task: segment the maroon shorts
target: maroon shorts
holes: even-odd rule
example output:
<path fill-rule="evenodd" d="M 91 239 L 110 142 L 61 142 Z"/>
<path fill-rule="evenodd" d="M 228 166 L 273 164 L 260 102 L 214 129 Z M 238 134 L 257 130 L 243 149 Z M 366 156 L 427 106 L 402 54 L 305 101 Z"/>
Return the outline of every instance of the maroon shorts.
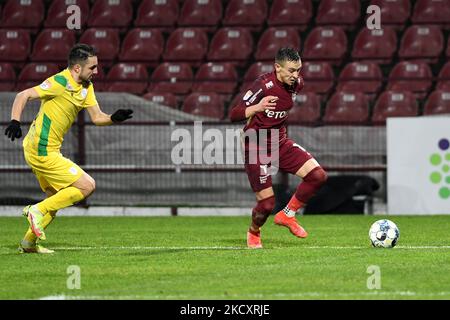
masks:
<path fill-rule="evenodd" d="M 280 144 L 278 154 L 279 163 L 273 162 L 267 163 L 267 160 L 262 159 L 258 156 L 250 156 L 250 149 L 247 145 L 245 148 L 245 167 L 251 187 L 255 193 L 272 186 L 271 169 L 272 166 L 277 167 L 279 170 L 293 174 L 296 174 L 297 172 L 308 160 L 314 157 L 302 147 L 289 139 L 285 139 Z M 266 159 L 273 155 L 276 159 L 276 155 L 273 153 L 268 155 Z M 261 154 L 265 155 L 268 153 L 264 152 Z"/>

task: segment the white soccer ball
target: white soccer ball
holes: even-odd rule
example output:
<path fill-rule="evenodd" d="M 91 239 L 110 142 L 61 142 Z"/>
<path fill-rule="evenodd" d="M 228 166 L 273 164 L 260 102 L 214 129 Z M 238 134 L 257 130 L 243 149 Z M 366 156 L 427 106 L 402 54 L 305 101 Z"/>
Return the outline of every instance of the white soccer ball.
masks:
<path fill-rule="evenodd" d="M 395 223 L 386 219 L 382 219 L 384 220 L 379 220 L 373 223 L 369 231 L 369 237 L 371 242 L 374 247 L 379 247 L 390 248 L 394 247 L 397 243 L 400 235 L 400 232 L 398 228 Z"/>

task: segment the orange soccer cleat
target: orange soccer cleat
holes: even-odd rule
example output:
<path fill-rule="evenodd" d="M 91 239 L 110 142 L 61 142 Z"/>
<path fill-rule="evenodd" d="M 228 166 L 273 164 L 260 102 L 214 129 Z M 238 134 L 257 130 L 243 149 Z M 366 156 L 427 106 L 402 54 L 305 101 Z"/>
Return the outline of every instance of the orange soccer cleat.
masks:
<path fill-rule="evenodd" d="M 295 236 L 301 238 L 305 238 L 309 235 L 308 234 L 304 229 L 304 228 L 299 225 L 295 217 L 296 216 L 290 217 L 287 216 L 284 211 L 281 211 L 276 214 L 274 219 L 274 223 L 281 226 L 285 226 L 289 228 L 290 232 Z"/>
<path fill-rule="evenodd" d="M 247 244 L 248 248 L 255 249 L 261 249 L 262 247 L 260 232 L 258 235 L 256 235 L 248 231 L 247 234 Z"/>

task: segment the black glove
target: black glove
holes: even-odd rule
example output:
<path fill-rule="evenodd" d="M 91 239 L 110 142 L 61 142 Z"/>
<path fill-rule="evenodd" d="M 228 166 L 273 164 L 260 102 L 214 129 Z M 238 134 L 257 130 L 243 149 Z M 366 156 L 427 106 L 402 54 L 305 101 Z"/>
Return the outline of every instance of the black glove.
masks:
<path fill-rule="evenodd" d="M 15 139 L 16 138 L 20 138 L 22 135 L 22 131 L 20 127 L 20 122 L 16 120 L 11 120 L 10 124 L 8 126 L 5 131 L 5 135 L 7 135 L 13 142 Z"/>
<path fill-rule="evenodd" d="M 128 119 L 132 118 L 132 116 L 133 110 L 129 109 L 119 109 L 111 115 L 111 120 L 115 123 L 122 122 Z"/>

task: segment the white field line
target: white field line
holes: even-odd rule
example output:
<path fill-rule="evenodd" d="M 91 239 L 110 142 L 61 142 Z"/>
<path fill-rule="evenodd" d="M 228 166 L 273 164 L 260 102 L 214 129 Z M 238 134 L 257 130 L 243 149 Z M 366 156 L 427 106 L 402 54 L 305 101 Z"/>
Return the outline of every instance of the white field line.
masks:
<path fill-rule="evenodd" d="M 389 291 L 371 290 L 373 291 L 349 292 L 309 292 L 287 293 L 250 294 L 242 294 L 236 295 L 230 294 L 226 295 L 216 294 L 212 294 L 208 296 L 202 296 L 198 297 L 186 294 L 152 295 L 124 295 L 120 296 L 106 295 L 82 295 L 78 296 L 74 295 L 63 295 L 65 294 L 40 297 L 39 300 L 105 300 L 114 299 L 125 300 L 148 299 L 189 299 L 193 300 L 200 299 L 229 299 L 234 297 L 238 298 L 255 299 L 280 298 L 280 299 L 293 298 L 321 298 L 340 297 L 344 298 L 357 297 L 381 297 L 392 296 L 415 297 L 425 297 L 446 296 L 450 296 L 450 291 L 430 292 L 398 291 Z"/>

